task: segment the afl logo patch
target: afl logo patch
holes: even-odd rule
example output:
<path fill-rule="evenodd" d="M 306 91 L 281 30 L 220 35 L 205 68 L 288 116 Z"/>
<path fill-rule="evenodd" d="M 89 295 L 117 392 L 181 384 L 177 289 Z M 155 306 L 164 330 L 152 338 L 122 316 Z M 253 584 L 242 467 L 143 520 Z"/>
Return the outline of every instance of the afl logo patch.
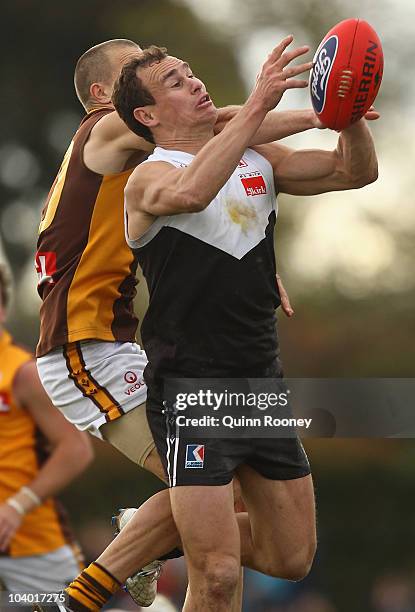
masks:
<path fill-rule="evenodd" d="M 204 465 L 204 461 L 205 449 L 204 445 L 190 444 L 186 446 L 186 452 L 185 469 L 191 468 L 195 469 L 202 469 Z"/>
<path fill-rule="evenodd" d="M 313 67 L 310 87 L 312 103 L 315 111 L 318 115 L 322 112 L 325 106 L 328 81 L 336 56 L 338 48 L 338 36 L 331 36 L 318 48 L 313 60 Z"/>

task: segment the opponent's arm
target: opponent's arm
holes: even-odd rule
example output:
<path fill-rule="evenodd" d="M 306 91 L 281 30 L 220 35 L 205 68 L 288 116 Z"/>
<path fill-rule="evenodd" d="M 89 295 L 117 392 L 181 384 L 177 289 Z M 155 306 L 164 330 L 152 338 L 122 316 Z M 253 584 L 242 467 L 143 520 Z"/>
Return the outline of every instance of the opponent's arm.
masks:
<path fill-rule="evenodd" d="M 133 133 L 126 125 L 115 110 L 100 119 L 94 126 L 91 131 L 89 138 L 85 145 L 83 154 L 84 162 L 89 169 L 100 174 L 106 174 L 122 172 L 129 167 L 136 165 L 151 152 L 154 150 L 154 145 L 143 138 Z M 133 164 L 127 164 L 127 161 L 134 156 Z"/>
<path fill-rule="evenodd" d="M 294 150 L 277 143 L 259 146 L 254 148 L 269 160 L 273 167 L 276 184 L 280 192 L 296 195 L 312 195 L 332 191 L 360 188 L 376 180 L 378 175 L 377 159 L 373 139 L 365 119 L 364 118 L 341 132 L 336 149 L 332 151 L 316 150 Z"/>
<path fill-rule="evenodd" d="M 313 110 L 309 109 L 303 110 L 279 111 L 270 111 L 265 118 L 262 124 L 250 141 L 249 146 L 253 146 L 268 143 L 285 138 L 289 136 L 315 128 L 324 129 L 323 125 L 319 120 Z M 241 108 L 240 106 L 230 106 L 219 109 L 218 119 L 215 125 L 215 133 L 220 133 L 231 119 L 237 115 Z"/>
<path fill-rule="evenodd" d="M 57 493 L 67 485 L 77 476 L 84 471 L 93 458 L 92 446 L 86 434 L 77 430 L 51 403 L 40 382 L 35 363 L 31 361 L 22 366 L 17 373 L 14 382 L 14 394 L 18 404 L 30 413 L 38 428 L 45 436 L 51 447 L 51 454 L 39 471 L 35 478 L 22 489 L 0 506 L 0 550 L 5 550 L 14 534 L 20 525 L 24 515 L 30 512 L 44 500 Z"/>
<path fill-rule="evenodd" d="M 197 154 L 187 168 L 176 169 L 163 162 L 150 163 L 136 169 L 130 178 L 125 193 L 127 209 L 129 215 L 137 209 L 153 216 L 167 215 L 200 211 L 207 207 L 232 174 L 251 139 L 261 124 L 268 111 L 275 107 L 287 89 L 306 86 L 307 82 L 293 78 L 307 69 L 302 65 L 289 68 L 288 64 L 294 59 L 305 52 L 306 47 L 301 47 L 290 52 L 283 52 L 294 39 L 290 36 L 284 39 L 272 52 L 264 64 L 253 91 L 245 104 L 220 134 L 211 139 Z"/>

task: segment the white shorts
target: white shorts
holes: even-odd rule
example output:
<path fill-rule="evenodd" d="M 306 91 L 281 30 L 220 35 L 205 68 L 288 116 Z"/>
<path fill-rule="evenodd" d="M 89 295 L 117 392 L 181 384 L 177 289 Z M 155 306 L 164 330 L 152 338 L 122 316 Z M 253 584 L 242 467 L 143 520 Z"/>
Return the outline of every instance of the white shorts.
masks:
<path fill-rule="evenodd" d="M 8 592 L 47 592 L 54 593 L 62 590 L 77 577 L 81 570 L 80 566 L 70 546 L 66 545 L 52 552 L 38 555 L 19 557 L 0 557 L 0 581 Z"/>
<path fill-rule="evenodd" d="M 113 421 L 146 401 L 147 388 L 143 378 L 143 372 L 147 362 L 146 354 L 138 344 L 127 342 L 79 341 L 60 347 L 37 359 L 37 366 L 41 382 L 53 403 L 71 423 L 81 430 L 86 430 L 102 438 L 98 428 L 105 423 Z"/>

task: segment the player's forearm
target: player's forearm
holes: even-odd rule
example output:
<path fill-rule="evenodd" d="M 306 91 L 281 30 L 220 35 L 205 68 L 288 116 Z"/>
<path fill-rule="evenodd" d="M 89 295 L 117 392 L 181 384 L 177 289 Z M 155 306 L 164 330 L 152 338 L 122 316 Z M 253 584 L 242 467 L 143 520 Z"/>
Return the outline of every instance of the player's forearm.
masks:
<path fill-rule="evenodd" d="M 30 486 L 42 499 L 44 499 L 57 493 L 64 488 L 73 480 L 83 472 L 92 460 L 93 456 L 89 440 L 84 433 L 82 437 L 74 436 L 72 440 L 66 438 L 57 445 L 48 459 L 43 465 L 35 480 L 33 480 Z"/>
<path fill-rule="evenodd" d="M 315 113 L 311 110 L 292 110 L 290 111 L 273 111 L 269 112 L 250 143 L 250 146 L 268 143 L 285 138 L 292 135 L 306 131 L 313 128 L 317 127 Z"/>
<path fill-rule="evenodd" d="M 342 132 L 339 138 L 337 151 L 342 160 L 343 170 L 353 184 L 358 187 L 363 186 L 376 180 L 378 175 L 378 166 L 376 153 L 373 139 L 366 120 L 362 119 Z"/>
<path fill-rule="evenodd" d="M 302 110 L 270 111 L 251 140 L 249 146 L 264 144 L 285 138 L 289 136 L 309 130 L 318 127 L 322 127 L 318 123 L 314 111 L 310 109 Z M 225 128 L 229 121 L 235 117 L 241 109 L 241 106 L 230 106 L 219 109 L 219 114 L 218 119 L 215 125 L 215 133 L 219 133 Z"/>
<path fill-rule="evenodd" d="M 249 99 L 236 116 L 231 120 L 223 131 L 208 142 L 197 154 L 190 165 L 183 171 L 176 187 L 178 192 L 186 195 L 186 199 L 194 200 L 202 208 L 208 205 L 214 198 L 232 174 L 249 144 L 262 122 L 266 114 L 266 110 L 253 99 Z"/>

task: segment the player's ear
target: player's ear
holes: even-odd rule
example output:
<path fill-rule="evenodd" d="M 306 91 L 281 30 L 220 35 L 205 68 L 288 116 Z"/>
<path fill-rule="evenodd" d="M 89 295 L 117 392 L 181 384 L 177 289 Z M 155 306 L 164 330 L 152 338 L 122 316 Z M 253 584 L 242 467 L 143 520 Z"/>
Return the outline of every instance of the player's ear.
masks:
<path fill-rule="evenodd" d="M 136 108 L 133 112 L 135 119 L 147 127 L 151 128 L 157 126 L 159 123 L 158 119 L 155 116 L 152 110 L 152 106 L 144 106 L 146 107 L 140 107 Z"/>
<path fill-rule="evenodd" d="M 99 102 L 107 104 L 111 102 L 111 93 L 107 91 L 107 88 L 101 83 L 92 83 L 90 87 L 90 94 L 92 98 L 99 101 Z"/>

